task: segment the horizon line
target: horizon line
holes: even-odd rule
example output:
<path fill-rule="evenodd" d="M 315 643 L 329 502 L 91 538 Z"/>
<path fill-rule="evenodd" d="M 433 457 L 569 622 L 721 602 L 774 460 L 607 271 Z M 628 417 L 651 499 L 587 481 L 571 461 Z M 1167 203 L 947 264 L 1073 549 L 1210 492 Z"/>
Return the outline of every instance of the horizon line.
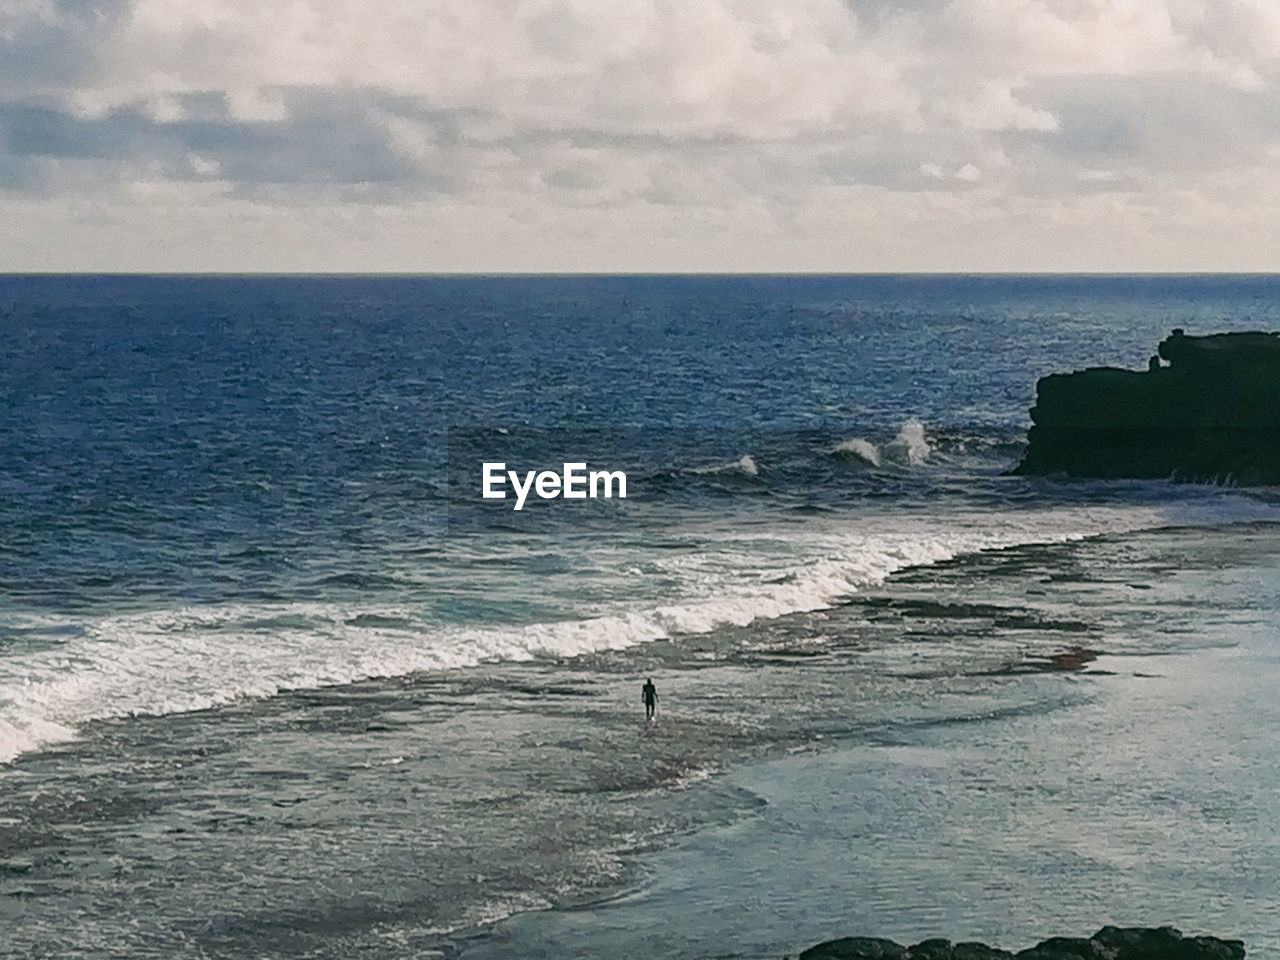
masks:
<path fill-rule="evenodd" d="M 956 278 L 1067 277 L 1130 278 L 1195 277 L 1280 277 L 1280 269 L 1274 270 L 1155 270 L 1135 271 L 1113 270 L 953 271 L 949 270 L 825 271 L 345 271 L 196 270 L 190 271 L 162 270 L 44 270 L 26 271 L 0 270 L 0 279 L 39 278 L 118 278 L 141 277 L 170 278 L 483 278 L 692 278 L 890 278 L 923 277 Z"/>

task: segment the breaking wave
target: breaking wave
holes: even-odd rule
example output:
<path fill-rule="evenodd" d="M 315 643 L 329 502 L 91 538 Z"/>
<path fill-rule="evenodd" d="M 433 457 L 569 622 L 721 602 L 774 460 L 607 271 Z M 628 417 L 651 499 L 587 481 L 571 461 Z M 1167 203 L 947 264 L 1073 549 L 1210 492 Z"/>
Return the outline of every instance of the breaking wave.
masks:
<path fill-rule="evenodd" d="M 903 424 L 895 438 L 884 446 L 882 453 L 886 459 L 912 466 L 924 464 L 928 458 L 931 448 L 925 436 L 924 427 L 920 421 L 913 419 Z"/>
<path fill-rule="evenodd" d="M 48 645 L 0 657 L 0 763 L 42 746 L 73 738 L 79 726 L 92 720 L 208 709 L 237 700 L 362 680 L 548 656 L 571 657 L 829 607 L 904 568 L 934 563 L 970 553 L 1033 543 L 1064 542 L 1101 534 L 1192 523 L 1224 523 L 1277 518 L 1277 510 L 1258 501 L 1208 493 L 1181 506 L 1085 506 L 928 517 L 812 521 L 807 528 L 766 531 L 708 542 L 703 555 L 666 560 L 655 551 L 636 560 L 660 571 L 667 602 L 635 600 L 568 619 L 507 628 L 434 622 L 416 609 L 374 604 L 226 604 L 114 615 L 83 621 L 49 616 L 23 624 L 44 634 Z"/>
<path fill-rule="evenodd" d="M 881 466 L 881 459 L 879 450 L 873 443 L 862 438 L 855 437 L 842 441 L 834 446 L 831 451 L 832 454 L 853 457 L 875 467 Z"/>
<path fill-rule="evenodd" d="M 915 418 L 904 422 L 895 437 L 879 447 L 870 441 L 860 437 L 854 437 L 837 443 L 829 452 L 833 456 L 856 459 L 876 468 L 887 465 L 903 467 L 915 467 L 927 462 L 932 448 L 926 437 L 923 423 Z"/>
<path fill-rule="evenodd" d="M 755 477 L 759 475 L 759 467 L 753 458 L 749 454 L 745 454 L 736 460 L 708 466 L 690 468 L 689 473 L 702 475 L 713 474 L 739 474 L 750 477 Z"/>

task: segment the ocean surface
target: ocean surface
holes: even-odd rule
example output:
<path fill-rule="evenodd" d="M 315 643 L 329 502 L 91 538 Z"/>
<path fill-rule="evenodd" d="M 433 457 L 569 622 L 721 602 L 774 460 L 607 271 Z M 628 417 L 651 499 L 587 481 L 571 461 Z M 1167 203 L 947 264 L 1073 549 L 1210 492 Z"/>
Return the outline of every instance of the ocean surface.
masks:
<path fill-rule="evenodd" d="M 1280 277 L 11 277 L 0 285 L 0 956 L 82 958 L 779 957 L 832 935 L 981 938 L 1014 948 L 1119 921 L 1244 938 L 1255 956 L 1280 955 L 1280 706 L 1280 489 L 1014 478 L 1039 375 L 1103 364 L 1140 369 L 1174 326 L 1191 333 L 1280 328 Z M 522 472 L 575 461 L 628 474 L 626 499 L 483 500 L 480 465 L 500 461 Z M 659 689 L 658 722 L 645 725 L 639 695 L 647 676 Z"/>

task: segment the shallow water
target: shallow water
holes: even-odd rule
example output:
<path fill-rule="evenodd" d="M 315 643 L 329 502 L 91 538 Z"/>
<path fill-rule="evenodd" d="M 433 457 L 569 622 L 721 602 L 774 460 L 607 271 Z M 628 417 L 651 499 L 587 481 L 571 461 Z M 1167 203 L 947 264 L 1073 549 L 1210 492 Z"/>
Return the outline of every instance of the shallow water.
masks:
<path fill-rule="evenodd" d="M 911 930 L 1014 940 L 1142 898 L 1177 922 L 1233 925 L 1268 945 L 1270 838 L 1245 851 L 1239 838 L 1272 822 L 1262 758 L 1275 718 L 1255 703 L 1271 678 L 1276 491 L 1133 483 L 1050 482 L 1006 476 L 1020 454 L 1035 378 L 1053 369 L 1109 362 L 1140 368 L 1166 329 L 1280 327 L 1275 278 L 814 277 L 810 278 L 4 278 L 0 284 L 0 452 L 0 955 L 69 957 L 401 957 L 582 943 L 581 955 L 614 955 L 664 916 L 655 956 L 709 953 L 735 916 L 736 951 L 792 949 L 853 922 L 904 937 Z M 508 503 L 479 500 L 479 463 L 498 458 L 529 469 L 580 458 L 629 471 L 635 494 L 624 501 Z M 1176 841 L 1180 829 L 1212 834 L 1241 873 Z M 639 687 L 651 675 L 662 697 L 657 725 L 640 724 Z M 1179 766 L 1144 761 L 1187 730 L 1196 733 Z M 1163 874 L 1132 864 L 1139 837 L 1170 866 Z M 1158 655 L 1160 677 L 1131 676 Z"/>
<path fill-rule="evenodd" d="M 573 955 L 679 957 L 780 957 L 819 940 L 856 934 L 886 936 L 908 943 L 934 936 L 980 940 L 1018 950 L 1051 935 L 1086 935 L 1105 923 L 1175 927 L 1245 939 L 1251 956 L 1280 951 L 1280 904 L 1274 880 L 1280 873 L 1280 802 L 1271 731 L 1280 719 L 1274 691 L 1280 676 L 1280 646 L 1274 627 L 1280 601 L 1280 540 L 1269 531 L 1153 538 L 1125 542 L 1126 561 L 1106 568 L 1143 602 L 1090 607 L 1089 643 L 1105 651 L 1084 673 L 1008 677 L 1020 697 L 976 698 L 970 715 L 898 724 L 732 772 L 722 785 L 745 790 L 757 801 L 747 817 L 698 832 L 670 849 L 639 858 L 643 877 L 635 892 L 589 909 L 528 914 L 502 923 L 488 939 L 463 951 L 466 960 Z M 1113 586 L 1069 582 L 1067 590 L 1046 589 L 1051 601 L 1070 603 Z M 1174 636 L 1156 609 L 1183 607 Z M 1115 550 L 1112 543 L 1081 547 L 1077 559 Z M 1204 592 L 1207 566 L 1217 603 L 1204 600 Z M 1151 575 L 1176 559 L 1179 568 Z"/>
<path fill-rule="evenodd" d="M 1271 525 L 1182 530 L 1000 551 L 905 572 L 842 607 L 750 627 L 562 662 L 499 665 L 300 693 L 199 712 L 94 724 L 78 742 L 0 770 L 6 866 L 0 885 L 11 949 L 64 956 L 403 956 L 430 949 L 476 957 L 577 955 L 778 956 L 821 938 L 860 931 L 908 939 L 941 934 L 1019 944 L 1053 933 L 1115 922 L 1171 922 L 1274 947 L 1275 799 L 1268 749 L 1278 652 L 1271 629 L 1280 595 L 1280 541 Z M 638 723 L 639 675 L 653 674 L 663 697 L 657 725 Z M 1048 670 L 1052 653 L 1080 648 L 1104 652 L 1081 671 Z M 521 915 L 477 942 L 474 926 L 520 911 L 585 903 L 591 908 Z"/>

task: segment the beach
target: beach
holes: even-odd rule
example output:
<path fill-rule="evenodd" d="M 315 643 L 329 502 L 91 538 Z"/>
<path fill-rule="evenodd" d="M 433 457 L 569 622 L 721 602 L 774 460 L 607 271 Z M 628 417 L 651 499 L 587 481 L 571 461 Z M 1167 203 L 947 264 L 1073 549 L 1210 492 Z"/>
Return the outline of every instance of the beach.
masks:
<path fill-rule="evenodd" d="M 42 322 L 8 327 L 10 418 L 0 564 L 0 879 L 1 955 L 67 957 L 780 957 L 832 936 L 975 939 L 1011 946 L 1118 922 L 1243 938 L 1252 956 L 1280 948 L 1272 884 L 1280 860 L 1272 764 L 1280 512 L 1269 488 L 1014 477 L 1037 376 L 1104 362 L 1140 367 L 1171 321 L 1195 330 L 1276 326 L 1268 278 L 169 278 L 0 279 L 18 314 Z M 551 470 L 576 458 L 628 474 L 627 498 L 577 502 L 531 498 L 521 511 L 481 496 L 482 462 Z M 656 723 L 645 724 L 640 687 L 650 677 L 660 694 Z"/>

